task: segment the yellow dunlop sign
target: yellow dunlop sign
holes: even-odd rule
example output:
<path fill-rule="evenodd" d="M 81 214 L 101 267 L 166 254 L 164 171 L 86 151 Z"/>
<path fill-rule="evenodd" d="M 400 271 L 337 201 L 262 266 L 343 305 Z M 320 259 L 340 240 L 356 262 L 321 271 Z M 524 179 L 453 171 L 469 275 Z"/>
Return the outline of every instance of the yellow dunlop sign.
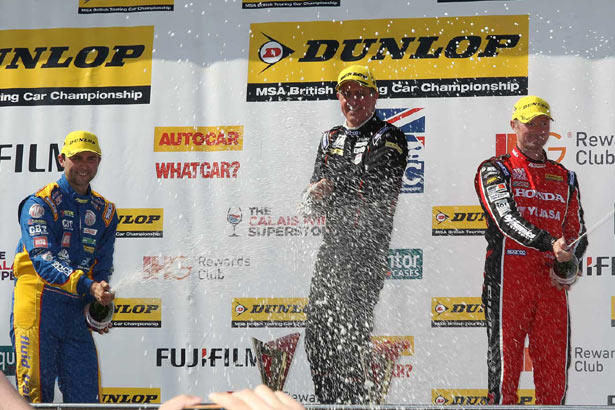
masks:
<path fill-rule="evenodd" d="M 218 127 L 155 127 L 154 136 L 154 152 L 199 151 L 241 151 L 243 148 L 243 140 L 244 126 L 220 126 Z"/>
<path fill-rule="evenodd" d="M 480 297 L 433 297 L 431 307 L 432 327 L 485 327 L 485 321 L 484 310 L 482 306 L 482 302 Z"/>
<path fill-rule="evenodd" d="M 0 106 L 59 105 L 140 104 L 148 104 L 150 99 L 153 34 L 153 26 L 133 27 L 73 28 L 18 30 L 0 31 Z"/>
<path fill-rule="evenodd" d="M 104 13 L 117 13 L 138 12 L 161 11 L 173 11 L 174 7 L 174 0 L 79 0 L 79 5 L 78 12 L 81 14 Z"/>
<path fill-rule="evenodd" d="M 129 388 L 109 387 L 107 388 L 102 388 L 102 398 L 101 403 L 110 403 L 114 404 L 123 403 L 125 404 L 130 403 L 136 404 L 153 403 L 161 403 L 161 388 Z"/>
<path fill-rule="evenodd" d="M 432 404 L 441 405 L 478 406 L 483 406 L 488 404 L 488 393 L 487 389 L 432 389 Z M 535 391 L 532 389 L 517 389 L 518 404 L 525 405 L 535 405 Z"/>
<path fill-rule="evenodd" d="M 125 208 L 117 210 L 119 222 L 116 234 L 116 237 L 150 237 L 163 238 L 163 220 L 164 208 Z"/>
<path fill-rule="evenodd" d="M 383 345 L 395 349 L 399 348 L 401 352 L 399 356 L 410 356 L 414 355 L 414 336 L 371 336 L 371 341 L 374 346 Z"/>
<path fill-rule="evenodd" d="M 136 327 L 161 328 L 161 319 L 162 303 L 160 298 L 115 298 L 114 303 L 115 308 L 112 322 L 114 327 Z"/>
<path fill-rule="evenodd" d="M 340 0 L 295 0 L 291 1 L 287 0 L 271 0 L 267 1 L 263 0 L 242 0 L 242 5 L 243 9 L 269 8 L 278 7 L 315 7 L 336 6 L 340 6 Z"/>
<path fill-rule="evenodd" d="M 482 16 L 367 20 L 261 23 L 251 24 L 249 54 L 247 101 L 283 101 L 336 99 L 335 87 L 338 73 L 345 67 L 355 64 L 368 65 L 374 74 L 381 98 L 457 97 L 522 95 L 527 94 L 529 15 Z"/>
<path fill-rule="evenodd" d="M 232 302 L 232 327 L 304 327 L 306 317 L 305 310 L 308 300 L 307 298 L 234 298 Z"/>
<path fill-rule="evenodd" d="M 615 327 L 615 296 L 612 296 L 611 299 L 611 326 L 614 327 Z"/>
<path fill-rule="evenodd" d="M 482 207 L 478 205 L 472 206 L 434 206 L 432 209 L 432 235 L 437 236 L 454 235 L 467 236 L 484 235 L 487 227 L 486 222 L 486 217 Z"/>

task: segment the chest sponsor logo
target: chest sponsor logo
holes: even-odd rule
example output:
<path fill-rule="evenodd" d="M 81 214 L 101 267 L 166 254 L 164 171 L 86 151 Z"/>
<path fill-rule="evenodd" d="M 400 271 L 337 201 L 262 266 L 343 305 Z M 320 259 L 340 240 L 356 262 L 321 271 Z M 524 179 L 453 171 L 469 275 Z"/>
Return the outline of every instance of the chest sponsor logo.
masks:
<path fill-rule="evenodd" d="M 161 328 L 161 319 L 162 303 L 160 298 L 117 298 L 114 302 L 114 314 L 112 320 L 113 327 L 140 328 L 146 327 L 149 328 Z"/>
<path fill-rule="evenodd" d="M 522 216 L 525 218 L 534 217 L 554 220 L 561 221 L 561 212 L 551 209 L 542 209 L 537 207 L 531 206 L 516 206 Z"/>
<path fill-rule="evenodd" d="M 0 346 L 0 372 L 2 372 L 7 376 L 14 376 L 16 373 L 16 358 L 14 350 L 12 346 Z"/>
<path fill-rule="evenodd" d="M 164 11 L 174 11 L 174 0 L 79 0 L 78 13 L 83 14 L 108 13 L 124 13 L 141 12 Z"/>
<path fill-rule="evenodd" d="M 41 218 L 44 214 L 45 211 L 43 206 L 39 204 L 32 204 L 29 210 L 29 215 L 33 218 Z"/>
<path fill-rule="evenodd" d="M 423 279 L 423 249 L 389 249 L 388 258 L 388 269 L 386 279 Z"/>
<path fill-rule="evenodd" d="M 526 252 L 525 250 L 515 249 L 507 249 L 506 252 L 507 255 L 522 256 L 526 256 Z"/>
<path fill-rule="evenodd" d="M 555 201 L 563 203 L 567 203 L 562 195 L 558 193 L 548 192 L 543 192 L 532 189 L 526 189 L 517 187 L 513 189 L 515 199 L 516 198 L 520 198 L 537 199 L 543 201 Z"/>
<path fill-rule="evenodd" d="M 264 8 L 287 7 L 340 7 L 340 0 L 295 0 L 291 1 L 287 0 L 242 0 L 242 9 L 260 9 Z"/>
<path fill-rule="evenodd" d="M 10 280 L 10 281 L 14 280 L 14 275 L 12 267 L 12 263 L 7 260 L 7 258 L 6 251 L 0 251 L 0 280 L 4 281 L 5 280 Z"/>
<path fill-rule="evenodd" d="M 36 248 L 47 248 L 47 237 L 45 236 L 41 236 L 33 238 L 33 246 Z"/>
<path fill-rule="evenodd" d="M 90 226 L 94 225 L 96 222 L 96 216 L 94 212 L 90 210 L 87 210 L 84 218 L 85 225 Z"/>
<path fill-rule="evenodd" d="M 238 237 L 246 235 L 253 238 L 271 237 L 308 237 L 319 236 L 325 233 L 326 220 L 324 216 L 318 217 L 306 217 L 293 214 L 276 214 L 271 207 L 263 206 L 258 206 L 240 207 L 234 206 L 227 209 L 226 221 L 231 225 L 229 237 Z"/>
<path fill-rule="evenodd" d="M 163 208 L 125 208 L 117 210 L 119 222 L 116 233 L 116 237 L 138 237 L 163 238 L 163 217 L 164 212 Z"/>
<path fill-rule="evenodd" d="M 399 109 L 376 109 L 377 114 L 386 121 L 396 126 L 401 129 L 406 137 L 408 148 L 408 155 L 406 168 L 404 172 L 400 193 L 424 193 L 425 167 L 425 153 L 426 126 L 425 124 L 426 116 L 424 108 L 401 108 Z"/>
<path fill-rule="evenodd" d="M 160 388 L 131 388 L 109 387 L 102 387 L 102 403 L 109 404 L 136 404 L 157 403 L 161 403 L 161 393 Z"/>
<path fill-rule="evenodd" d="M 482 327 L 486 326 L 485 322 L 484 311 L 480 297 L 432 297 L 431 315 L 432 319 L 431 324 L 432 327 Z"/>
<path fill-rule="evenodd" d="M 335 85 L 340 66 L 355 64 L 370 65 L 378 82 L 380 98 L 461 97 L 499 95 L 523 95 L 527 93 L 529 26 L 528 15 L 503 15 L 499 16 L 479 16 L 400 19 L 259 23 L 251 24 L 249 53 L 247 101 L 290 101 L 336 99 Z M 406 69 L 410 61 L 414 70 Z M 487 33 L 482 27 L 490 27 Z M 408 27 L 414 30 L 409 34 Z"/>
<path fill-rule="evenodd" d="M 444 405 L 469 406 L 484 406 L 488 404 L 488 391 L 485 389 L 432 389 L 432 404 L 441 406 Z M 522 405 L 535 405 L 535 391 L 532 389 L 518 389 L 517 394 L 518 400 L 517 404 Z"/>
<path fill-rule="evenodd" d="M 0 106 L 65 105 L 133 104 L 148 104 L 150 98 L 153 26 L 133 27 L 64 28 L 25 30 L 6 30 L 0 32 Z"/>
<path fill-rule="evenodd" d="M 234 298 L 232 302 L 231 326 L 235 328 L 246 327 L 304 327 L 306 317 L 305 310 L 307 306 L 307 298 Z"/>
<path fill-rule="evenodd" d="M 483 236 L 487 228 L 485 215 L 483 209 L 479 206 L 434 206 L 432 209 L 432 236 L 445 236 L 449 235 L 458 236 Z"/>

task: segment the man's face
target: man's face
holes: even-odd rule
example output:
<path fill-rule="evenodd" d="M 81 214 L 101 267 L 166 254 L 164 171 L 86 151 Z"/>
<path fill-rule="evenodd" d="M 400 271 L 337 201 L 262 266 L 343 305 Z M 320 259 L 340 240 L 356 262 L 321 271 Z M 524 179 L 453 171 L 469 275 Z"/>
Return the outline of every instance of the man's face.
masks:
<path fill-rule="evenodd" d="M 64 172 L 69 183 L 75 190 L 78 194 L 85 194 L 91 180 L 96 176 L 101 157 L 95 153 L 87 151 L 84 151 L 67 158 L 63 153 L 58 158 L 60 163 L 64 168 Z"/>
<path fill-rule="evenodd" d="M 520 149 L 524 152 L 528 152 L 532 153 L 537 152 L 541 152 L 549 137 L 550 127 L 550 118 L 545 115 L 541 115 L 534 118 L 530 121 L 526 123 L 516 120 L 511 121 L 511 125 L 517 136 L 517 143 Z"/>
<path fill-rule="evenodd" d="M 345 81 L 339 88 L 337 95 L 341 105 L 341 110 L 346 119 L 346 122 L 349 127 L 357 127 L 370 118 L 374 111 L 378 96 L 378 92 L 371 88 L 365 87 L 354 81 Z"/>

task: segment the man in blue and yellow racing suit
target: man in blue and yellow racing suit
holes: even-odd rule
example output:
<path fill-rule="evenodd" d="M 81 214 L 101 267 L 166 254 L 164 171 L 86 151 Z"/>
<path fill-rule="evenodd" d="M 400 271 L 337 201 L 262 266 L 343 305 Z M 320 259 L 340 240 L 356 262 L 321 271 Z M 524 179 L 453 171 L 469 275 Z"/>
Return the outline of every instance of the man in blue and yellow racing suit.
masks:
<path fill-rule="evenodd" d="M 76 131 L 68 134 L 58 159 L 65 172 L 58 181 L 49 184 L 20 202 L 18 213 L 21 232 L 14 263 L 15 282 L 11 320 L 11 338 L 16 354 L 16 380 L 19 393 L 30 402 L 52 402 L 56 377 L 65 402 L 99 402 L 99 375 L 97 351 L 84 314 L 85 305 L 96 299 L 105 306 L 114 300 L 108 282 L 113 269 L 113 257 L 115 234 L 118 222 L 115 205 L 90 189 L 90 182 L 96 175 L 101 159 L 101 152 L 97 137 L 90 132 Z"/>

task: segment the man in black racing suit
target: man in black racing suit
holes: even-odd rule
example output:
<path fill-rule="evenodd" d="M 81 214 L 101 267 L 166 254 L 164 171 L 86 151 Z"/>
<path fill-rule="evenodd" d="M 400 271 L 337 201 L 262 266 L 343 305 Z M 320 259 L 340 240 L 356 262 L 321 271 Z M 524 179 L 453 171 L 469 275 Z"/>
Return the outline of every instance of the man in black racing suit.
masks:
<path fill-rule="evenodd" d="M 310 289 L 307 317 L 305 344 L 317 398 L 323 404 L 343 403 L 358 404 L 373 402 L 366 365 L 370 366 L 371 348 L 370 337 L 373 326 L 373 314 L 387 270 L 387 258 L 396 204 L 407 159 L 408 150 L 405 136 L 400 129 L 379 119 L 374 113 L 378 94 L 375 82 L 368 68 L 355 65 L 342 70 L 338 77 L 337 94 L 346 123 L 324 133 L 318 151 L 311 183 L 305 195 L 308 209 L 326 214 L 327 229 L 319 250 Z"/>

